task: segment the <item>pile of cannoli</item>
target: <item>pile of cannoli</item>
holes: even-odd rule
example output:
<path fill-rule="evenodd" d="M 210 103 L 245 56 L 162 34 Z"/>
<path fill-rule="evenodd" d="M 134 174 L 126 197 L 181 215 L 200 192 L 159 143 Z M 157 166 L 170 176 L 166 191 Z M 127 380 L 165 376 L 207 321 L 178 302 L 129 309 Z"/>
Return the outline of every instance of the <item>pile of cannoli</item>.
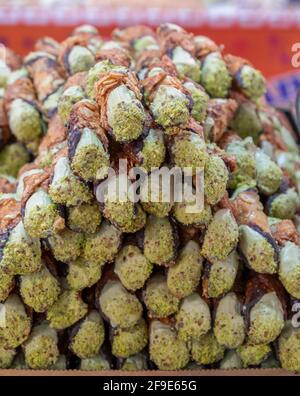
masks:
<path fill-rule="evenodd" d="M 0 67 L 0 368 L 61 370 L 68 369 L 95 370 L 149 370 L 269 368 L 281 367 L 293 372 L 300 371 L 300 213 L 299 202 L 300 180 L 300 160 L 297 136 L 284 114 L 269 106 L 263 98 L 266 90 L 264 76 L 247 60 L 226 53 L 226 49 L 204 36 L 196 36 L 173 24 L 166 23 L 153 30 L 145 26 L 133 26 L 114 30 L 109 41 L 103 39 L 95 27 L 86 25 L 77 28 L 61 43 L 47 37 L 37 41 L 33 52 L 22 58 L 8 48 Z M 180 200 L 150 199 L 149 182 L 161 168 L 190 168 L 193 194 Z M 189 207 L 197 200 L 196 175 L 198 168 L 203 172 L 202 205 L 192 212 Z M 143 168 L 144 177 L 139 186 L 137 199 L 132 199 L 133 172 Z M 127 185 L 118 200 L 108 192 L 111 180 Z M 155 185 L 157 196 L 162 199 L 163 182 Z M 121 161 L 126 163 L 125 173 L 119 171 Z"/>

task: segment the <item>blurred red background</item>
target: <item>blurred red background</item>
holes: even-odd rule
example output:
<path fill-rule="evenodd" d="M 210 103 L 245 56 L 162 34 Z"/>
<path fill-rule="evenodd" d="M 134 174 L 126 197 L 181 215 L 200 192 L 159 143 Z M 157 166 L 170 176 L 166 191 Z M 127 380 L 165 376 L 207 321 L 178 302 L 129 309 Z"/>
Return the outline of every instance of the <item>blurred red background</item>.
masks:
<path fill-rule="evenodd" d="M 294 99 L 296 90 L 300 87 L 300 70 L 294 69 L 291 63 L 293 43 L 300 42 L 300 0 L 184 0 L 151 0 L 151 4 L 144 0 L 74 0 L 70 1 L 46 0 L 0 0 L 0 41 L 23 55 L 29 52 L 33 47 L 35 41 L 42 36 L 50 36 L 60 41 L 64 39 L 78 24 L 88 23 L 97 26 L 102 36 L 107 39 L 111 31 L 117 26 L 122 26 L 132 24 L 146 24 L 154 27 L 163 22 L 173 22 L 196 34 L 207 35 L 218 43 L 225 45 L 225 51 L 247 58 L 270 80 L 269 91 L 273 96 L 270 101 L 275 100 L 289 103 Z"/>

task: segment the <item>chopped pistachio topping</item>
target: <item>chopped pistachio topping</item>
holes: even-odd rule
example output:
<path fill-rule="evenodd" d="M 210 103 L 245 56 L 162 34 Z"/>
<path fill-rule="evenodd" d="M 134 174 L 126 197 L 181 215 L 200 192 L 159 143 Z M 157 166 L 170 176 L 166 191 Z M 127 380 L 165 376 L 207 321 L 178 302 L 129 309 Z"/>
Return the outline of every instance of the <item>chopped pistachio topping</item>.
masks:
<path fill-rule="evenodd" d="M 109 200 L 106 196 L 105 201 L 105 206 L 104 213 L 105 217 L 115 224 L 123 231 L 127 231 L 131 224 L 134 217 L 135 211 L 135 203 L 130 201 L 128 198 L 126 201 Z"/>
<path fill-rule="evenodd" d="M 140 206 L 133 202 L 132 195 L 131 185 L 127 177 L 128 176 L 117 176 L 110 179 L 106 187 L 104 194 L 104 202 L 105 206 L 104 211 L 104 216 L 110 220 L 114 224 L 123 232 L 132 233 L 136 232 L 144 226 L 146 221 L 146 215 Z"/>
<path fill-rule="evenodd" d="M 246 259 L 248 263 L 256 272 L 263 273 L 267 273 L 272 274 L 277 272 L 277 263 L 275 259 L 275 253 L 274 248 L 266 237 L 256 230 L 246 225 L 241 225 L 239 228 L 240 237 L 239 240 L 239 248 Z"/>
<path fill-rule="evenodd" d="M 26 275 L 21 277 L 20 282 L 20 293 L 24 301 L 28 306 L 32 308 L 37 312 L 45 312 L 48 308 L 52 306 L 57 299 L 60 293 L 60 285 L 58 281 L 48 270 L 44 264 L 41 270 L 32 274 Z"/>
<path fill-rule="evenodd" d="M 177 312 L 179 308 L 179 304 L 180 300 L 172 294 L 169 290 L 167 286 L 167 281 L 165 276 L 157 274 L 151 277 L 147 282 L 146 289 L 144 293 L 144 301 L 147 308 L 152 314 L 158 317 L 167 317 Z"/>
<path fill-rule="evenodd" d="M 210 222 L 212 218 L 212 213 L 211 208 L 208 204 L 204 203 L 203 209 L 197 208 L 197 203 L 195 197 L 191 197 L 191 200 L 184 198 L 182 202 L 175 202 L 173 211 L 173 215 L 177 221 L 184 225 L 193 225 L 201 227 L 203 226 L 207 227 Z"/>
<path fill-rule="evenodd" d="M 128 245 L 123 247 L 116 258 L 115 263 L 114 272 L 117 274 L 123 285 L 126 289 L 134 291 L 139 289 L 143 287 L 146 281 L 149 277 L 152 271 L 153 265 L 149 261 L 143 254 L 137 246 L 132 245 Z"/>
<path fill-rule="evenodd" d="M 70 344 L 70 348 L 75 355 L 82 359 L 92 358 L 98 354 L 101 347 L 104 341 L 105 336 L 105 332 L 103 322 L 101 317 L 98 312 L 94 310 L 88 315 L 80 325 L 79 329 L 73 337 Z"/>
<path fill-rule="evenodd" d="M 176 315 L 176 327 L 178 331 L 178 337 L 184 341 L 199 340 L 201 336 L 205 334 L 210 330 L 211 326 L 211 317 L 209 308 L 207 304 L 197 293 L 193 293 L 187 297 L 185 297 L 177 314 Z"/>
<path fill-rule="evenodd" d="M 141 135 L 144 125 L 146 119 L 146 115 L 142 104 L 135 96 L 133 92 L 124 85 L 120 85 L 109 93 L 107 101 L 107 112 L 108 122 L 112 130 L 116 140 L 122 142 L 135 140 Z"/>
<path fill-rule="evenodd" d="M 41 325 L 34 327 L 32 332 L 29 338 L 24 345 L 25 361 L 29 368 L 36 369 L 46 369 L 55 364 L 58 359 L 59 355 L 58 345 L 58 339 L 56 330 L 50 328 L 47 323 L 42 323 Z"/>
<path fill-rule="evenodd" d="M 148 342 L 148 330 L 146 322 L 142 319 L 141 321 L 134 326 L 127 329 L 116 328 L 114 331 L 112 343 L 112 354 L 117 357 L 126 358 L 135 354 L 143 350 L 146 346 Z"/>
<path fill-rule="evenodd" d="M 104 178 L 107 174 L 110 161 L 109 159 L 109 155 L 103 146 L 100 140 L 94 132 L 88 128 L 84 128 L 82 134 L 78 143 L 76 147 L 75 153 L 72 159 L 71 163 L 71 167 L 73 171 L 77 174 L 83 179 L 87 181 L 95 180 Z"/>
<path fill-rule="evenodd" d="M 281 219 L 293 219 L 295 215 L 297 209 L 299 205 L 299 197 L 297 193 L 294 189 L 288 189 L 287 191 L 272 198 L 271 196 L 271 201 L 270 205 L 269 214 L 274 217 Z"/>
<path fill-rule="evenodd" d="M 237 348 L 237 352 L 239 356 L 242 361 L 243 367 L 245 368 L 249 366 L 256 366 L 263 362 L 268 356 L 269 355 L 271 351 L 271 347 L 267 344 L 262 344 L 254 345 L 248 342 Z"/>
<path fill-rule="evenodd" d="M 47 320 L 49 320 L 51 327 L 59 330 L 64 329 L 71 326 L 83 317 L 87 312 L 87 306 L 81 298 L 79 293 L 71 290 L 63 292 L 55 303 L 48 309 L 47 316 Z"/>
<path fill-rule="evenodd" d="M 0 369 L 6 369 L 10 368 L 13 362 L 14 358 L 16 354 L 16 350 L 12 348 L 6 346 L 1 343 L 0 344 Z"/>
<path fill-rule="evenodd" d="M 98 355 L 91 358 L 83 359 L 81 361 L 80 365 L 80 369 L 84 371 L 91 371 L 104 370 L 108 370 L 110 369 L 110 365 L 108 361 L 104 356 L 102 353 Z"/>
<path fill-rule="evenodd" d="M 164 143 L 163 132 L 158 129 L 150 129 L 148 135 L 144 138 L 143 143 L 143 147 L 140 153 L 142 158 L 142 167 L 149 171 L 153 168 L 160 167 L 164 161 L 166 153 L 166 148 Z"/>
<path fill-rule="evenodd" d="M 191 96 L 193 101 L 193 105 L 192 109 L 191 114 L 195 120 L 199 122 L 203 122 L 205 117 L 207 113 L 208 105 L 209 101 L 209 97 L 205 91 L 199 88 L 194 84 L 191 82 L 187 82 L 183 84 L 184 86 L 189 92 Z"/>
<path fill-rule="evenodd" d="M 256 177 L 256 162 L 254 154 L 250 148 L 253 143 L 252 139 L 247 138 L 242 141 L 235 141 L 229 144 L 226 149 L 227 153 L 234 156 L 236 160 L 237 165 L 235 171 L 231 172 L 228 184 L 229 188 L 233 189 L 237 188 L 242 185 L 255 185 Z"/>
<path fill-rule="evenodd" d="M 137 354 L 132 356 L 125 359 L 124 363 L 122 365 L 121 370 L 130 371 L 135 371 L 146 370 L 148 367 L 147 362 L 147 358 L 144 354 L 140 353 Z"/>
<path fill-rule="evenodd" d="M 3 250 L 3 256 L 0 265 L 7 273 L 18 275 L 24 275 L 32 273 L 39 270 L 41 267 L 41 251 L 39 239 L 31 238 L 26 232 L 23 223 L 19 222 L 18 224 L 11 232 Z"/>
<path fill-rule="evenodd" d="M 276 192 L 280 185 L 283 175 L 282 171 L 276 163 L 271 160 L 269 156 L 264 153 L 260 150 L 257 150 L 255 155 L 257 176 L 257 186 L 260 192 L 266 195 L 270 195 Z"/>
<path fill-rule="evenodd" d="M 182 92 L 177 89 L 173 87 L 164 85 L 160 85 L 156 93 L 153 102 L 149 105 L 156 122 L 163 127 L 166 128 L 174 126 L 184 125 L 188 121 L 189 115 L 189 100 Z"/>
<path fill-rule="evenodd" d="M 121 232 L 115 227 L 105 220 L 101 225 L 98 232 L 86 236 L 86 243 L 85 243 L 83 256 L 86 261 L 97 264 L 101 266 L 108 262 L 113 261 L 119 249 L 121 242 Z"/>
<path fill-rule="evenodd" d="M 219 344 L 217 340 L 212 331 L 211 331 L 206 334 L 201 336 L 200 338 L 196 340 L 194 339 L 192 342 L 191 354 L 193 359 L 199 364 L 208 365 L 206 364 L 211 364 L 215 363 L 219 361 L 224 357 L 225 347 Z"/>
<path fill-rule="evenodd" d="M 279 339 L 279 357 L 282 367 L 290 371 L 296 372 L 300 372 L 300 329 L 292 326 L 291 322 L 287 322 L 285 327 Z"/>
<path fill-rule="evenodd" d="M 79 86 L 72 86 L 68 88 L 60 95 L 58 102 L 58 113 L 63 123 L 67 123 L 69 119 L 70 113 L 73 105 L 81 100 L 85 98 L 85 94 L 81 87 Z"/>
<path fill-rule="evenodd" d="M 42 124 L 40 115 L 36 108 L 31 104 L 27 102 L 22 99 L 16 99 L 11 103 L 10 110 L 8 115 L 9 121 L 9 126 L 14 136 L 21 142 L 25 143 L 29 143 L 34 141 L 39 138 L 42 133 Z"/>
<path fill-rule="evenodd" d="M 202 258 L 200 254 L 200 248 L 198 244 L 194 241 L 189 241 L 181 250 L 174 266 L 173 266 L 168 269 L 167 280 L 167 284 L 168 288 L 173 295 L 179 298 L 187 297 L 189 295 L 194 292 L 198 285 L 200 280 L 202 269 Z"/>
<path fill-rule="evenodd" d="M 226 209 L 222 209 L 217 211 L 207 229 L 204 240 L 202 248 L 202 254 L 205 258 L 210 259 L 217 259 L 222 260 L 226 258 L 233 250 L 237 246 L 239 235 L 238 226 L 230 210 Z"/>
<path fill-rule="evenodd" d="M 208 293 L 209 297 L 213 298 L 217 298 L 231 290 L 235 281 L 237 275 L 239 264 L 239 258 L 235 250 L 228 257 L 223 260 L 213 260 L 209 270 L 208 285 Z"/>
<path fill-rule="evenodd" d="M 175 257 L 175 245 L 174 241 L 173 228 L 168 218 L 158 218 L 153 216 L 149 216 L 146 225 L 144 233 L 144 253 L 146 257 L 151 263 L 161 265 L 167 264 L 171 260 Z"/>
<path fill-rule="evenodd" d="M 300 299 L 300 248 L 295 244 L 291 242 L 287 242 L 280 252 L 279 278 L 286 289 L 294 298 Z"/>
<path fill-rule="evenodd" d="M 227 69 L 226 64 L 219 53 L 215 52 L 210 54 L 206 57 L 202 66 L 201 75 L 201 83 L 209 94 L 213 97 L 222 98 L 227 97 L 230 87 L 231 87 L 232 79 Z"/>
<path fill-rule="evenodd" d="M 182 168 L 189 167 L 193 168 L 194 173 L 197 168 L 203 168 L 208 160 L 208 154 L 206 150 L 206 145 L 204 139 L 194 132 L 185 131 L 180 134 L 174 137 L 174 141 L 171 148 L 171 152 L 175 165 Z"/>
<path fill-rule="evenodd" d="M 0 340 L 3 340 L 6 345 L 11 348 L 16 348 L 24 342 L 28 337 L 30 333 L 31 329 L 31 318 L 27 314 L 24 306 L 20 298 L 15 294 L 11 294 L 6 300 L 3 305 L 3 309 L 4 315 L 3 322 L 0 327 Z"/>
<path fill-rule="evenodd" d="M 6 274 L 4 270 L 0 267 L 0 303 L 6 300 L 14 286 L 14 276 L 10 274 Z"/>
<path fill-rule="evenodd" d="M 248 102 L 240 104 L 240 105 L 231 123 L 232 130 L 239 134 L 243 138 L 251 136 L 256 144 L 257 143 L 259 135 L 262 131 L 263 127 L 261 122 L 259 118 L 254 105 Z"/>
<path fill-rule="evenodd" d="M 68 68 L 71 74 L 75 74 L 75 73 L 89 70 L 94 64 L 95 62 L 95 58 L 93 53 L 87 48 L 82 46 L 76 45 L 71 50 L 68 55 Z"/>
<path fill-rule="evenodd" d="M 86 92 L 89 98 L 91 99 L 95 99 L 95 93 L 94 88 L 96 83 L 99 79 L 99 76 L 104 73 L 108 73 L 110 71 L 122 72 L 126 72 L 127 69 L 125 67 L 112 64 L 109 60 L 104 60 L 97 63 L 91 68 L 89 70 L 87 74 L 86 81 Z"/>
<path fill-rule="evenodd" d="M 87 287 L 91 287 L 93 285 L 98 282 L 101 277 L 102 271 L 102 267 L 98 263 L 87 261 L 80 256 L 77 260 L 70 262 L 68 266 L 68 270 L 67 281 L 70 288 L 74 290 L 82 290 Z"/>
<path fill-rule="evenodd" d="M 101 222 L 102 216 L 99 208 L 97 203 L 86 204 L 85 203 L 73 207 L 69 207 L 68 212 L 68 218 L 67 223 L 69 228 L 74 231 L 89 234 L 94 234 L 97 230 L 97 229 Z"/>
<path fill-rule="evenodd" d="M 150 328 L 150 345 L 149 347 L 151 360 L 157 365 L 160 370 L 175 370 L 180 369 L 186 366 L 189 360 L 189 352 L 186 343 L 178 338 L 176 332 L 169 326 L 158 321 L 152 321 Z"/>
<path fill-rule="evenodd" d="M 126 328 L 134 326 L 141 319 L 142 313 L 142 306 L 136 296 L 130 293 L 124 288 L 120 282 L 116 281 L 108 281 L 102 290 L 100 296 L 99 301 L 102 312 L 108 317 L 113 327 L 117 327 Z"/>
<path fill-rule="evenodd" d="M 0 152 L 0 174 L 16 177 L 20 168 L 29 161 L 29 153 L 23 145 L 19 143 L 13 143 L 5 146 Z"/>
<path fill-rule="evenodd" d="M 84 235 L 67 229 L 66 229 L 59 234 L 53 234 L 48 240 L 52 250 L 54 257 L 58 260 L 67 263 L 76 259 L 81 253 L 84 242 Z"/>
<path fill-rule="evenodd" d="M 238 300 L 236 295 L 234 293 L 230 293 L 223 297 L 220 301 L 217 308 L 214 326 L 214 333 L 216 337 L 218 342 L 228 348 L 236 348 L 243 344 L 245 336 L 245 327 L 244 320 L 241 314 L 241 306 Z"/>
<path fill-rule="evenodd" d="M 68 206 L 74 206 L 78 205 L 82 203 L 87 203 L 91 201 L 92 195 L 87 186 L 76 176 L 72 172 L 69 163 L 68 159 L 65 157 L 61 157 L 57 162 L 54 169 L 54 175 L 51 184 L 49 188 L 49 194 L 52 199 L 55 203 L 59 203 Z"/>
<path fill-rule="evenodd" d="M 170 191 L 165 191 L 162 178 L 161 176 L 157 181 L 156 175 L 160 175 L 159 170 L 151 172 L 145 179 L 140 188 L 140 197 L 143 209 L 148 213 L 154 215 L 158 217 L 164 217 L 168 215 L 172 207 L 172 199 Z"/>
<path fill-rule="evenodd" d="M 188 77 L 197 82 L 201 81 L 200 80 L 200 62 L 192 56 L 189 52 L 185 51 L 182 47 L 178 46 L 176 47 L 175 47 L 172 53 L 172 59 L 175 65 L 178 72 L 182 75 Z"/>
<path fill-rule="evenodd" d="M 275 292 L 266 293 L 251 309 L 250 316 L 250 326 L 248 334 L 249 338 L 249 342 L 253 344 L 266 344 L 271 342 L 275 340 L 280 334 L 284 326 L 284 317 L 282 305 Z"/>
<path fill-rule="evenodd" d="M 56 222 L 58 222 L 60 217 L 56 205 L 52 201 L 48 194 L 41 188 L 30 197 L 26 203 L 25 209 L 24 220 L 24 226 L 29 235 L 34 238 L 45 238 L 52 234 L 55 230 Z"/>
<path fill-rule="evenodd" d="M 239 73 L 238 82 L 241 88 L 243 93 L 251 99 L 254 100 L 258 99 L 264 94 L 266 89 L 265 84 L 265 80 L 261 72 L 248 65 L 244 65 Z"/>
<path fill-rule="evenodd" d="M 204 175 L 204 191 L 207 203 L 211 205 L 214 205 L 219 202 L 226 192 L 226 188 L 228 180 L 228 171 L 226 166 L 224 162 L 220 157 L 216 156 L 210 156 L 208 162 L 206 163 Z"/>

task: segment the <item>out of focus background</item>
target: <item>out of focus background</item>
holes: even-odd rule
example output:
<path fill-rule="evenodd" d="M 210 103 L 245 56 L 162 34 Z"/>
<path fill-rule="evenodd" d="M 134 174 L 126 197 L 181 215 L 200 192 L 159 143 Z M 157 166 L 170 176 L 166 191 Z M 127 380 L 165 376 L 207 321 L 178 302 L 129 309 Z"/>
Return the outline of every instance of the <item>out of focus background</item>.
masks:
<path fill-rule="evenodd" d="M 186 29 L 195 33 L 207 35 L 217 42 L 225 44 L 225 51 L 247 58 L 268 77 L 268 100 L 273 104 L 280 107 L 286 107 L 293 101 L 296 92 L 300 85 L 300 69 L 293 68 L 291 61 L 293 55 L 292 48 L 294 43 L 300 42 L 300 0 L 153 0 L 149 1 L 145 0 L 0 0 L 0 41 L 23 55 L 32 49 L 35 39 L 47 35 L 62 41 L 72 30 L 77 25 L 86 23 L 96 25 L 104 37 L 108 35 L 114 27 L 135 24 L 146 24 L 154 27 L 163 22 L 171 22 L 179 24 Z"/>

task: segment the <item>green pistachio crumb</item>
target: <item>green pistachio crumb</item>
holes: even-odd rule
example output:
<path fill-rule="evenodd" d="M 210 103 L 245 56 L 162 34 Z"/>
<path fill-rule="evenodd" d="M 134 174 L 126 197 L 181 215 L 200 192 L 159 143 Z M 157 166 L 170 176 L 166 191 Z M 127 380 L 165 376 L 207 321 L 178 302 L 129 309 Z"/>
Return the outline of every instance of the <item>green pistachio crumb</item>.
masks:
<path fill-rule="evenodd" d="M 184 341 L 199 340 L 201 336 L 205 334 L 210 330 L 211 326 L 211 317 L 209 308 L 205 301 L 195 292 L 187 297 L 185 297 L 177 314 L 176 315 L 176 326 L 178 333 L 178 337 Z"/>
<path fill-rule="evenodd" d="M 202 248 L 202 254 L 205 258 L 210 259 L 217 259 L 221 260 L 226 258 L 233 250 L 237 246 L 239 235 L 238 226 L 230 210 L 226 209 L 220 209 L 214 216 L 211 222 L 208 227 L 204 240 Z"/>
<path fill-rule="evenodd" d="M 232 81 L 232 79 L 227 69 L 226 64 L 222 58 L 219 53 L 215 52 L 206 56 L 206 57 L 202 65 L 201 76 L 201 83 L 209 94 L 213 97 L 223 98 L 227 97 Z"/>
<path fill-rule="evenodd" d="M 86 242 L 84 248 L 83 256 L 86 261 L 97 264 L 101 266 L 108 262 L 113 261 L 119 249 L 121 242 L 121 237 L 122 233 L 115 227 L 105 220 L 101 225 L 98 232 L 86 236 Z"/>
<path fill-rule="evenodd" d="M 148 329 L 145 321 L 143 319 L 134 326 L 127 329 L 116 328 L 114 331 L 112 343 L 112 354 L 117 357 L 126 358 L 135 354 L 143 350 L 148 342 Z"/>
<path fill-rule="evenodd" d="M 188 99 L 182 92 L 175 88 L 170 86 L 160 85 L 156 93 L 153 101 L 150 106 L 152 112 L 156 122 L 163 127 L 166 128 L 174 126 L 183 125 L 188 121 L 189 115 L 189 111 L 188 107 L 189 103 Z"/>
<path fill-rule="evenodd" d="M 13 143 L 5 146 L 0 152 L 0 174 L 9 175 L 7 176 L 17 177 L 18 172 L 21 167 L 26 164 L 30 160 L 29 153 L 23 145 L 19 143 Z"/>
<path fill-rule="evenodd" d="M 260 233 L 252 228 L 246 225 L 241 225 L 239 228 L 240 237 L 239 238 L 239 247 L 244 256 L 247 260 L 248 264 L 257 272 L 262 273 L 267 273 L 272 274 L 277 272 L 277 263 L 275 259 L 275 253 L 274 248 L 271 243 L 267 240 L 265 236 Z"/>
<path fill-rule="evenodd" d="M 94 234 L 97 230 L 97 229 L 101 222 L 102 218 L 101 213 L 97 204 L 96 203 L 88 204 L 83 204 L 76 206 L 68 208 L 68 218 L 67 222 L 68 226 L 72 231 L 84 233 L 89 234 Z"/>
<path fill-rule="evenodd" d="M 49 271 L 44 265 L 41 270 L 38 272 L 21 277 L 20 288 L 20 292 L 23 299 L 26 304 L 27 305 L 35 310 L 35 312 L 45 312 L 48 308 L 52 306 L 57 299 L 60 293 L 60 285 L 58 281 Z"/>
<path fill-rule="evenodd" d="M 90 287 L 97 283 L 101 277 L 102 271 L 102 267 L 98 263 L 87 261 L 81 257 L 79 257 L 74 261 L 70 262 L 68 266 L 68 271 L 67 280 L 69 287 L 73 290 L 82 290 L 85 288 Z"/>
<path fill-rule="evenodd" d="M 118 276 L 126 289 L 134 291 L 139 289 L 143 287 L 146 281 L 149 277 L 152 271 L 153 265 L 150 263 L 137 246 L 132 245 L 128 245 L 123 247 L 116 258 L 114 271 Z"/>
<path fill-rule="evenodd" d="M 226 166 L 224 162 L 220 157 L 216 156 L 210 156 L 208 162 L 206 163 L 204 175 L 204 191 L 206 199 L 208 204 L 213 205 L 219 202 L 226 192 L 226 188 L 228 180 L 228 171 Z"/>
<path fill-rule="evenodd" d="M 172 294 L 169 290 L 167 286 L 167 281 L 165 276 L 157 274 L 151 277 L 147 282 L 146 289 L 144 293 L 144 301 L 147 308 L 154 315 L 158 317 L 167 317 L 177 312 L 179 308 L 179 304 L 180 300 Z"/>
<path fill-rule="evenodd" d="M 194 292 L 199 283 L 201 275 L 202 269 L 202 258 L 200 254 L 200 248 L 198 244 L 194 241 L 189 241 L 181 250 L 174 266 L 173 266 L 168 269 L 167 280 L 167 284 L 168 288 L 175 297 L 181 298 L 186 297 Z"/>
<path fill-rule="evenodd" d="M 230 291 L 234 284 L 237 275 L 239 264 L 239 258 L 235 250 L 224 260 L 212 260 L 212 264 L 210 267 L 208 278 L 208 293 L 209 297 L 213 298 L 217 298 Z"/>
<path fill-rule="evenodd" d="M 57 332 L 53 329 L 49 328 L 48 324 L 41 323 L 43 324 L 35 327 L 32 332 L 29 338 L 24 345 L 25 361 L 29 368 L 36 369 L 46 369 L 55 364 L 59 356 L 59 352 L 57 344 L 58 342 Z"/>
<path fill-rule="evenodd" d="M 92 358 L 98 354 L 101 347 L 104 341 L 105 333 L 104 327 L 102 319 L 97 311 L 92 311 L 84 320 L 80 325 L 79 329 L 73 337 L 70 344 L 70 348 L 75 355 L 82 359 Z"/>
<path fill-rule="evenodd" d="M 219 361 L 224 357 L 225 347 L 219 344 L 214 334 L 211 331 L 206 334 L 201 336 L 198 340 L 193 340 L 192 343 L 191 354 L 193 359 L 199 364 L 208 365 L 206 364 L 211 364 L 215 363 Z"/>
<path fill-rule="evenodd" d="M 242 361 L 243 367 L 245 368 L 249 366 L 256 366 L 263 362 L 267 357 L 270 354 L 271 350 L 270 346 L 266 344 L 254 345 L 253 345 L 248 342 L 247 342 L 238 348 L 237 347 L 237 352 Z"/>
<path fill-rule="evenodd" d="M 80 297 L 80 293 L 71 290 L 63 292 L 55 303 L 48 310 L 47 315 L 47 319 L 50 323 L 51 327 L 59 330 L 62 329 L 68 328 L 82 318 L 87 312 L 87 306 Z"/>
<path fill-rule="evenodd" d="M 24 306 L 20 298 L 15 294 L 11 294 L 6 300 L 3 305 L 5 316 L 3 320 L 3 327 L 1 323 L 0 330 L 0 340 L 2 339 L 7 346 L 11 348 L 16 348 L 22 344 L 28 337 L 30 333 L 31 329 L 31 318 L 27 314 Z"/>
<path fill-rule="evenodd" d="M 142 313 L 142 306 L 141 304 L 135 295 L 130 293 L 124 288 L 120 282 L 116 281 L 108 281 L 102 290 L 100 296 L 99 301 L 102 312 L 108 317 L 113 327 L 117 327 L 126 328 L 134 326 L 141 319 Z"/>
<path fill-rule="evenodd" d="M 173 233 L 173 229 L 171 224 L 168 218 L 158 218 L 153 216 L 149 216 L 146 225 L 144 233 L 144 253 L 146 257 L 151 263 L 161 265 L 165 265 L 174 258 L 175 254 L 174 238 Z"/>
<path fill-rule="evenodd" d="M 152 321 L 150 329 L 150 345 L 149 347 L 151 360 L 157 365 L 160 370 L 177 370 L 182 368 L 186 366 L 189 360 L 189 352 L 186 343 L 178 338 L 176 332 L 169 326 L 158 321 Z"/>
<path fill-rule="evenodd" d="M 67 229 L 66 229 L 59 234 L 54 234 L 48 239 L 54 256 L 58 260 L 67 263 L 76 259 L 81 253 L 84 242 L 84 235 Z"/>

